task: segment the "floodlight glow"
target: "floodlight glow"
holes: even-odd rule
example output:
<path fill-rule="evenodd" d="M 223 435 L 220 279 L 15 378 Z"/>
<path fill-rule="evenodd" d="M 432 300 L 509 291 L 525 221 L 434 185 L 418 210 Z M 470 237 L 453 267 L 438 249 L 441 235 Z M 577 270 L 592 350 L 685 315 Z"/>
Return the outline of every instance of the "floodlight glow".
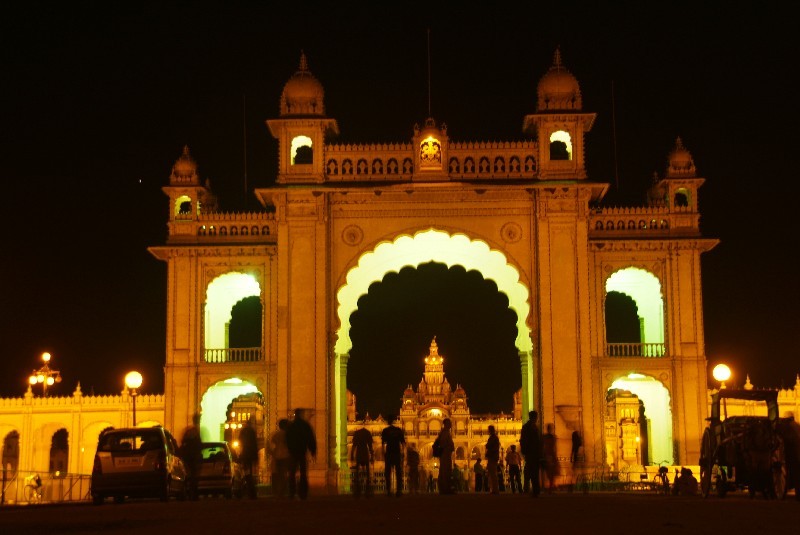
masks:
<path fill-rule="evenodd" d="M 230 378 L 223 381 L 226 384 L 243 384 L 241 383 L 245 382 L 238 378 Z"/>
<path fill-rule="evenodd" d="M 717 381 L 722 382 L 729 380 L 732 374 L 731 369 L 727 365 L 723 364 L 719 364 L 713 368 L 712 375 Z"/>
<path fill-rule="evenodd" d="M 638 373 L 631 373 L 627 375 L 628 379 L 636 380 L 637 379 L 644 379 L 646 376 L 642 374 Z"/>

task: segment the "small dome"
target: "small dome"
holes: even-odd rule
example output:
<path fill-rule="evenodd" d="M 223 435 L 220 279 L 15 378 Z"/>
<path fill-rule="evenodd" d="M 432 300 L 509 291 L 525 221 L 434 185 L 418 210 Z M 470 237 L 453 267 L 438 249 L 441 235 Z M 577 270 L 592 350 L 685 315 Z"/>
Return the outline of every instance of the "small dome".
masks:
<path fill-rule="evenodd" d="M 317 115 L 324 116 L 324 91 L 321 84 L 308 69 L 305 53 L 301 53 L 299 68 L 285 85 L 281 97 L 281 116 L 292 115 Z"/>
<path fill-rule="evenodd" d="M 670 154 L 668 160 L 668 167 L 666 177 L 695 176 L 696 170 L 691 153 L 683 146 L 681 138 L 678 136 L 675 147 Z"/>
<path fill-rule="evenodd" d="M 175 162 L 172 168 L 170 179 L 170 184 L 199 184 L 199 179 L 197 173 L 197 165 L 193 158 L 190 155 L 188 146 L 184 146 L 182 154 Z"/>
<path fill-rule="evenodd" d="M 555 50 L 553 64 L 545 75 L 540 79 L 537 90 L 538 94 L 538 111 L 557 110 L 580 110 L 582 106 L 580 88 L 576 78 L 562 65 L 560 50 Z"/>

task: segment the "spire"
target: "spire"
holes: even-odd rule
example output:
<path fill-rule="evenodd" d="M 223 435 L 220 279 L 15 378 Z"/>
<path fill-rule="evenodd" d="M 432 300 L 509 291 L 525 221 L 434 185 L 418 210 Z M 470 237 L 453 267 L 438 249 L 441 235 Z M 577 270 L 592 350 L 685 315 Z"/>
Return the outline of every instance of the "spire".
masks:
<path fill-rule="evenodd" d="M 744 387 L 745 390 L 752 390 L 753 388 L 753 386 L 750 380 L 749 374 L 747 374 L 746 377 L 746 381 Z"/>
<path fill-rule="evenodd" d="M 303 72 L 308 71 L 308 67 L 306 55 L 302 49 L 301 52 L 299 67 L 298 71 Z"/>
<path fill-rule="evenodd" d="M 553 67 L 557 70 L 561 70 L 562 68 L 562 62 L 560 50 L 560 46 L 557 46 L 554 53 L 553 63 Z"/>

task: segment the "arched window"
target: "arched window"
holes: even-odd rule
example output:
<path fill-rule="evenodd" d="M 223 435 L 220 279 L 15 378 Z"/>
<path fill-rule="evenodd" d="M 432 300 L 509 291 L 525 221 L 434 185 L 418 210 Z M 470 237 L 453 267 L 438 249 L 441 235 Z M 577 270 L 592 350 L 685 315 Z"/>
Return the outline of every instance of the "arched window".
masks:
<path fill-rule="evenodd" d="M 573 149 L 571 137 L 568 132 L 562 130 L 554 132 L 550 135 L 550 160 L 557 161 L 572 160 L 572 153 Z"/>
<path fill-rule="evenodd" d="M 309 164 L 313 163 L 313 157 L 312 140 L 307 136 L 300 135 L 292 139 L 291 144 L 291 161 L 292 165 L 301 164 Z"/>

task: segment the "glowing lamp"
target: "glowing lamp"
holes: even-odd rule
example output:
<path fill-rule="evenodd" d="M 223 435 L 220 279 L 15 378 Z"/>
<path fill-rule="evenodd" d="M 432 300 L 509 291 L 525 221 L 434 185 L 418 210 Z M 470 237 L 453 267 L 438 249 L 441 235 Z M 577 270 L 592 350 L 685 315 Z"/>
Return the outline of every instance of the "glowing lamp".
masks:
<path fill-rule="evenodd" d="M 130 371 L 125 377 L 125 384 L 128 388 L 133 389 L 138 389 L 141 385 L 143 381 L 143 377 L 139 372 L 135 371 Z"/>
<path fill-rule="evenodd" d="M 712 374 L 715 379 L 720 382 L 720 389 L 726 388 L 725 381 L 729 379 L 732 374 L 730 369 L 727 365 L 723 364 L 719 364 L 713 368 Z"/>
<path fill-rule="evenodd" d="M 42 360 L 46 363 L 50 361 L 51 359 L 51 354 L 48 352 L 44 352 L 42 355 Z"/>

